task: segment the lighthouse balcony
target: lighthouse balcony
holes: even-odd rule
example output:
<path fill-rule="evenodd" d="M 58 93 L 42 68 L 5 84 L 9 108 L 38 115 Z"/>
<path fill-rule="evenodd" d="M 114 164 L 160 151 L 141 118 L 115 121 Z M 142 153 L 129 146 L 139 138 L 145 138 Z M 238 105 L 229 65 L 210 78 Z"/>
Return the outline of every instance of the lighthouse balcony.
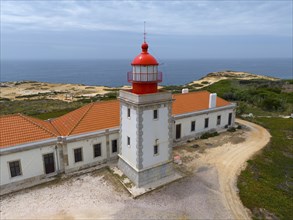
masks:
<path fill-rule="evenodd" d="M 162 82 L 162 72 L 149 73 L 141 73 L 143 72 L 138 73 L 128 72 L 128 82 L 132 83 L 133 82 L 139 83 L 152 82 L 158 82 L 156 83 Z"/>

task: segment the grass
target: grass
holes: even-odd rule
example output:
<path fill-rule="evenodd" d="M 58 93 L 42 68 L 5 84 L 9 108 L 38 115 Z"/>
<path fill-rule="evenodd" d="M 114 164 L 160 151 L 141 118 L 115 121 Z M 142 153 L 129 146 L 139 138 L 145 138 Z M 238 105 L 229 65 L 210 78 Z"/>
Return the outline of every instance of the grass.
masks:
<path fill-rule="evenodd" d="M 267 128 L 272 135 L 271 142 L 264 148 L 263 152 L 251 160 L 248 161 L 248 166 L 241 174 L 238 180 L 238 185 L 240 197 L 244 205 L 252 211 L 254 219 L 265 219 L 266 217 L 260 210 L 264 209 L 281 219 L 293 219 L 293 153 L 292 149 L 293 143 L 293 134 L 292 136 L 293 123 L 293 119 L 273 118 L 256 118 L 255 122 Z"/>
<path fill-rule="evenodd" d="M 40 119 L 45 120 L 53 118 L 56 118 L 61 116 L 74 110 L 74 109 L 69 108 L 67 109 L 66 109 L 50 112 L 38 114 L 34 114 L 30 116 L 32 116 Z"/>
<path fill-rule="evenodd" d="M 37 117 L 44 120 L 50 118 L 61 116 L 61 115 L 78 108 L 84 105 L 84 103 L 80 102 L 66 102 L 58 100 L 42 99 L 38 99 L 36 100 L 28 100 L 8 101 L 4 101 L 0 102 L 1 115 L 10 114 L 20 113 L 31 116 Z"/>

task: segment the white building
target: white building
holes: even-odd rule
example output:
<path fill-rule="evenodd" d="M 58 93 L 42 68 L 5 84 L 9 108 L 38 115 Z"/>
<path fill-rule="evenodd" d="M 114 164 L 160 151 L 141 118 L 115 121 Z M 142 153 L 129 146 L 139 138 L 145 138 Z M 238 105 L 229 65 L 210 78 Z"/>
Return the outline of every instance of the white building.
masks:
<path fill-rule="evenodd" d="M 216 131 L 222 131 L 234 125 L 236 105 L 226 101 L 206 91 L 202 91 L 189 93 L 185 90 L 180 94 L 173 95 L 165 91 L 158 91 L 157 84 L 162 80 L 162 73 L 158 72 L 158 63 L 147 51 L 148 47 L 145 42 L 142 46 L 142 53 L 135 58 L 132 64 L 134 70 L 128 74 L 128 79 L 132 84 L 133 88 L 129 91 L 120 91 L 119 100 L 93 103 L 87 105 L 58 118 L 45 121 L 19 114 L 0 117 L 0 176 L 1 194 L 28 186 L 37 184 L 59 174 L 69 173 L 90 167 L 99 167 L 110 161 L 118 161 L 118 166 L 136 185 L 140 186 L 172 174 L 172 147 L 191 138 L 196 138 L 207 132 Z"/>

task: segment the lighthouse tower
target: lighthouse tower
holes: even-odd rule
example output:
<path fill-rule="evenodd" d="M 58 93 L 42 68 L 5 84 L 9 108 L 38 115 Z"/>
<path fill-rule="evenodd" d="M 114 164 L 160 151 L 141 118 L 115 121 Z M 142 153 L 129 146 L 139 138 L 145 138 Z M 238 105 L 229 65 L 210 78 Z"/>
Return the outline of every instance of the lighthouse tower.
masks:
<path fill-rule="evenodd" d="M 143 51 L 131 61 L 132 71 L 127 73 L 128 80 L 132 85 L 132 90 L 121 90 L 119 95 L 120 103 L 120 142 L 118 167 L 136 186 L 140 187 L 158 180 L 173 174 L 172 157 L 172 123 L 171 114 L 172 96 L 170 92 L 162 91 L 158 91 L 158 83 L 162 81 L 162 73 L 158 71 L 158 62 L 152 55 L 148 53 L 148 44 L 144 41 L 141 47 Z"/>

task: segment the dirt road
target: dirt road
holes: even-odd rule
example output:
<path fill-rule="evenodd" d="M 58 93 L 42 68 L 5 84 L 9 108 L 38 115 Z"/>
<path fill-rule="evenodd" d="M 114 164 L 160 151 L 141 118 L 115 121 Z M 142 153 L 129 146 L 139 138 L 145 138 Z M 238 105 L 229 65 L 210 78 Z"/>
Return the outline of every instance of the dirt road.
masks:
<path fill-rule="evenodd" d="M 257 152 L 263 148 L 269 141 L 271 136 L 267 130 L 262 127 L 252 123 L 242 120 L 238 119 L 237 122 L 249 128 L 250 130 L 246 135 L 244 142 L 234 145 L 228 143 L 220 147 L 210 149 L 204 154 L 200 158 L 201 163 L 205 164 L 207 163 L 213 166 L 217 169 L 219 178 L 220 190 L 222 197 L 223 204 L 231 211 L 235 219 L 250 219 L 249 215 L 246 209 L 242 204 L 238 195 L 237 190 L 237 178 L 240 174 L 241 170 L 245 168 L 245 162 L 250 158 Z"/>

